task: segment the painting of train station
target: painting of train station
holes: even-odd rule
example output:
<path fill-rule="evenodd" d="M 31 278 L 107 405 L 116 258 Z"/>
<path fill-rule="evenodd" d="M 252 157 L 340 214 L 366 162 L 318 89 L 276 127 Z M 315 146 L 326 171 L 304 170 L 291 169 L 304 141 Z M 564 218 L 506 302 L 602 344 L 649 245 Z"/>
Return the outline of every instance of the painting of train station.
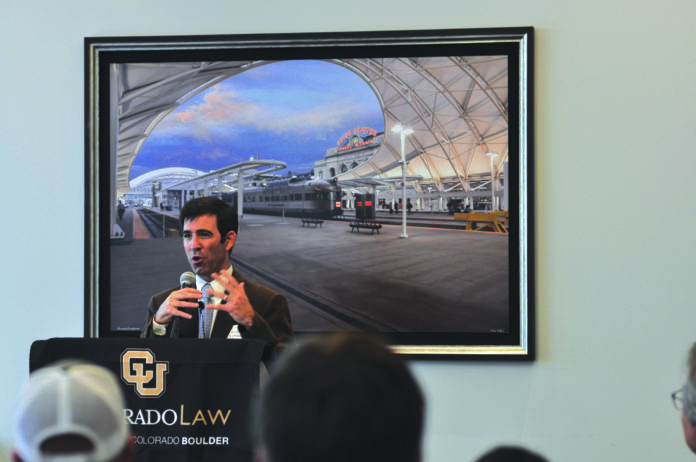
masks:
<path fill-rule="evenodd" d="M 167 162 L 166 155 L 152 170 L 135 172 L 135 164 L 160 125 L 174 129 L 174 119 L 187 119 L 175 112 L 190 100 L 202 97 L 195 108 L 212 108 L 222 93 L 215 86 L 253 72 L 270 72 L 279 62 L 131 63 L 114 65 L 110 81 L 118 96 L 112 130 L 119 135 L 113 149 L 110 225 L 111 323 L 115 331 L 136 332 L 144 324 L 149 296 L 177 284 L 181 273 L 189 270 L 177 221 L 180 207 L 194 197 L 214 195 L 236 207 L 241 225 L 232 255 L 232 265 L 247 278 L 287 295 L 295 331 L 302 333 L 355 329 L 378 332 L 471 333 L 510 332 L 510 240 L 516 221 L 509 214 L 515 191 L 509 191 L 516 158 L 509 150 L 508 65 L 506 56 L 445 56 L 330 60 L 308 65 L 329 66 L 359 79 L 375 100 L 377 117 L 328 120 L 308 114 L 304 122 L 325 136 L 313 151 L 286 156 L 262 147 L 226 153 L 216 147 L 216 164 L 203 164 L 203 154 L 187 156 L 189 162 Z M 275 143 L 290 146 L 299 138 L 298 132 Z M 245 137 L 250 146 L 262 136 Z M 238 86 L 235 93 L 238 102 L 243 94 Z M 198 154 L 208 149 L 197 144 Z"/>

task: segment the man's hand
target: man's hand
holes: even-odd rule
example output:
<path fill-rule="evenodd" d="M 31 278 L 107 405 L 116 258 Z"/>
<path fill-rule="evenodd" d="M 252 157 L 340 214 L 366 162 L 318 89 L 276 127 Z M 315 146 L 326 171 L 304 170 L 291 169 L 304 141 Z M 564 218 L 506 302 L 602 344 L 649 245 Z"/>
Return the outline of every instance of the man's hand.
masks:
<path fill-rule="evenodd" d="M 216 273 L 212 274 L 213 278 L 219 282 L 224 288 L 224 292 L 219 292 L 209 289 L 209 293 L 221 299 L 220 304 L 206 305 L 206 308 L 214 309 L 227 312 L 237 323 L 247 328 L 252 326 L 254 315 L 254 311 L 246 295 L 244 288 L 244 283 L 239 283 L 230 275 L 226 271 L 220 274 Z"/>
<path fill-rule="evenodd" d="M 160 306 L 154 316 L 154 321 L 160 324 L 167 324 L 175 317 L 179 317 L 191 319 L 192 315 L 179 310 L 183 308 L 198 308 L 198 300 L 202 297 L 202 292 L 194 288 L 185 288 L 171 293 Z"/>

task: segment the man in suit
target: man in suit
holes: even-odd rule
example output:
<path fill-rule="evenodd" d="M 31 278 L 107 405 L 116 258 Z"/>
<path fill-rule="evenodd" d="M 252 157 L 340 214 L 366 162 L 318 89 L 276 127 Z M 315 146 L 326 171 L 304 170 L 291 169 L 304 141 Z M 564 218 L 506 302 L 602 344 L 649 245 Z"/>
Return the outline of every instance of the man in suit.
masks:
<path fill-rule="evenodd" d="M 196 287 L 175 287 L 152 296 L 148 309 L 146 323 L 141 331 L 141 337 L 244 338 L 264 339 L 273 345 L 285 345 L 292 338 L 293 332 L 287 300 L 282 294 L 245 279 L 231 266 L 229 257 L 237 236 L 238 220 L 235 209 L 216 197 L 201 197 L 187 202 L 181 210 L 179 217 L 185 253 L 195 275 Z"/>

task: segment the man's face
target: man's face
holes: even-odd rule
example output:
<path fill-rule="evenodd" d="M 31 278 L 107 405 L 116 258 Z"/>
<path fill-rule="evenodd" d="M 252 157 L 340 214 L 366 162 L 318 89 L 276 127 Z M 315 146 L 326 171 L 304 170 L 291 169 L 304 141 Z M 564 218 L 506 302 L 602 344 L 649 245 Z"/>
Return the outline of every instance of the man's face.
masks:
<path fill-rule="evenodd" d="M 221 236 L 217 227 L 217 219 L 215 215 L 204 215 L 184 222 L 183 239 L 185 251 L 193 272 L 206 281 L 212 281 L 212 273 L 218 273 L 230 266 L 228 255 L 237 235 L 231 230 L 227 235 L 221 242 Z"/>

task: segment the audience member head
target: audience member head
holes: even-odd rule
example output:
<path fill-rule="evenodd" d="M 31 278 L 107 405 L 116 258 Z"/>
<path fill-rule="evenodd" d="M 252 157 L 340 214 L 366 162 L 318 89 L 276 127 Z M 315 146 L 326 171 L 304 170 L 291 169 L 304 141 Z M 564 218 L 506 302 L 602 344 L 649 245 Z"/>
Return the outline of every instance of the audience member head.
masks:
<path fill-rule="evenodd" d="M 478 458 L 475 462 L 549 462 L 544 457 L 519 446 L 498 446 Z"/>
<path fill-rule="evenodd" d="M 694 343 L 691 348 L 688 355 L 687 364 L 688 372 L 687 379 L 681 391 L 681 419 L 685 440 L 688 447 L 696 454 L 696 343 Z"/>
<path fill-rule="evenodd" d="M 132 460 L 134 448 L 124 416 L 125 401 L 118 383 L 113 374 L 103 367 L 82 362 L 70 361 L 48 366 L 32 373 L 21 395 L 15 418 L 15 448 L 12 459 L 16 462 L 66 461 L 75 462 L 126 462 Z"/>
<path fill-rule="evenodd" d="M 183 230 L 185 221 L 194 219 L 206 215 L 214 215 L 217 219 L 217 227 L 221 236 L 227 236 L 229 231 L 234 231 L 236 235 L 238 232 L 238 218 L 236 209 L 217 197 L 211 196 L 206 196 L 192 199 L 185 203 L 180 212 L 179 217 L 180 228 Z"/>
<path fill-rule="evenodd" d="M 282 357 L 272 370 L 269 378 L 263 387 L 257 416 L 260 445 L 258 459 L 267 462 L 415 462 L 420 461 L 425 404 L 421 390 L 404 361 L 377 339 L 361 334 L 340 333 L 318 338 L 305 343 Z"/>

